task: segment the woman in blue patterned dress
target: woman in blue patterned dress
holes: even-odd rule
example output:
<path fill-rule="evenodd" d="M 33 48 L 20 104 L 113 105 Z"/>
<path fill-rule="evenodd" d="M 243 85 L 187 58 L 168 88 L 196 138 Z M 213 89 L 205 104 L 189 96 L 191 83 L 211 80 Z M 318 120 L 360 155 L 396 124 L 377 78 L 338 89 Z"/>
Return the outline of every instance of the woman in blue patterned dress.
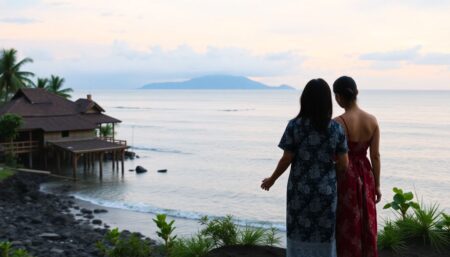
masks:
<path fill-rule="evenodd" d="M 261 186 L 264 190 L 268 190 L 291 164 L 291 168 L 287 188 L 287 257 L 336 257 L 335 235 L 337 198 L 336 173 L 343 173 L 347 168 L 348 162 L 346 138 L 342 127 L 336 122 L 332 120 L 332 104 L 331 91 L 327 83 L 322 79 L 315 79 L 308 82 L 303 91 L 300 100 L 300 111 L 297 117 L 289 122 L 278 146 L 285 151 L 272 175 L 272 176 L 264 179 Z"/>

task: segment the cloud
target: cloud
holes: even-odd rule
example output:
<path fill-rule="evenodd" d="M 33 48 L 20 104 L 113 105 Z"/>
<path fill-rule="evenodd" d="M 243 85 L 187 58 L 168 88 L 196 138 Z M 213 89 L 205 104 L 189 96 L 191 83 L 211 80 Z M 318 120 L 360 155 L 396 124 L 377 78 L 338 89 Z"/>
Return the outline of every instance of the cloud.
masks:
<path fill-rule="evenodd" d="M 20 17 L 10 17 L 8 18 L 2 18 L 0 19 L 0 23 L 4 23 L 21 24 L 27 24 L 39 22 L 38 20 L 30 18 Z"/>
<path fill-rule="evenodd" d="M 417 46 L 415 47 L 403 50 L 397 50 L 385 52 L 376 52 L 368 53 L 360 55 L 359 59 L 361 60 L 372 61 L 372 68 L 379 69 L 392 69 L 401 68 L 401 64 L 428 65 L 450 65 L 450 53 L 420 53 L 422 46 Z"/>
<path fill-rule="evenodd" d="M 450 53 L 429 53 L 419 57 L 415 62 L 418 64 L 427 65 L 450 65 Z"/>
<path fill-rule="evenodd" d="M 34 42 L 31 48 L 29 42 L 5 41 L 5 45 L 0 47 L 14 46 L 19 52 L 21 56 L 33 58 L 35 62 L 26 67 L 42 77 L 54 74 L 66 77 L 67 85 L 75 88 L 79 88 L 94 85 L 101 87 L 121 87 L 136 88 L 150 82 L 169 81 L 188 79 L 193 77 L 211 74 L 224 74 L 263 78 L 268 77 L 274 77 L 297 74 L 302 67 L 305 57 L 294 51 L 271 52 L 262 54 L 256 53 L 244 48 L 232 47 L 224 48 L 212 46 L 200 50 L 194 49 L 189 45 L 180 45 L 172 49 L 166 49 L 158 45 L 142 49 L 133 48 L 125 41 L 115 41 L 108 45 L 97 45 L 62 42 Z"/>
<path fill-rule="evenodd" d="M 361 60 L 380 61 L 407 61 L 412 60 L 418 57 L 421 46 L 416 46 L 414 47 L 409 49 L 403 50 L 396 50 L 385 52 L 374 52 L 363 54 L 360 57 Z"/>

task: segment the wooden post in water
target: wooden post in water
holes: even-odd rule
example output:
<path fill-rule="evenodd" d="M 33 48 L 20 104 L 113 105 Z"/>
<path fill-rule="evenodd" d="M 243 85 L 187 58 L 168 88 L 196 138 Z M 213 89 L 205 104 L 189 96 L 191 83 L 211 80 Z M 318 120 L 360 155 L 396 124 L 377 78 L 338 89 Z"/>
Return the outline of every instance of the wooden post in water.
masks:
<path fill-rule="evenodd" d="M 54 151 L 54 152 L 56 156 L 57 162 L 56 173 L 60 173 L 61 169 L 61 163 L 59 151 Z"/>
<path fill-rule="evenodd" d="M 114 172 L 115 168 L 116 155 L 116 151 L 114 149 L 112 152 L 112 169 Z"/>
<path fill-rule="evenodd" d="M 125 152 L 123 149 L 121 152 L 121 171 L 123 177 L 124 174 L 124 162 Z"/>
<path fill-rule="evenodd" d="M 77 170 L 77 163 L 78 155 L 74 153 L 72 156 L 72 164 L 73 174 L 72 174 L 75 181 L 77 178 L 76 174 Z"/>
<path fill-rule="evenodd" d="M 99 174 L 101 180 L 103 176 L 103 153 L 102 151 L 99 155 Z"/>

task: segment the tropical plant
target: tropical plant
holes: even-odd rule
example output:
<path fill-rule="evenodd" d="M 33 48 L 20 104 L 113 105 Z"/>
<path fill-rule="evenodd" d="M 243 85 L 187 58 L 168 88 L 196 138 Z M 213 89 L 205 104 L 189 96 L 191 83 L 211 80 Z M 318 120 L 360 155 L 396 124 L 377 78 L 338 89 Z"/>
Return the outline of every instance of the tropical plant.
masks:
<path fill-rule="evenodd" d="M 17 62 L 17 50 L 13 49 L 3 49 L 3 50 L 0 56 L 0 95 L 2 99 L 6 102 L 11 94 L 15 93 L 18 89 L 31 86 L 34 82 L 29 78 L 34 76 L 33 72 L 22 71 L 22 67 L 26 64 L 34 61 L 30 58 L 25 58 Z"/>
<path fill-rule="evenodd" d="M 96 246 L 103 255 L 109 257 L 147 257 L 151 256 L 151 248 L 150 244 L 146 240 L 142 240 L 139 235 L 133 233 L 127 237 L 122 235 L 117 228 L 107 232 L 107 233 L 102 241 L 97 242 Z"/>
<path fill-rule="evenodd" d="M 101 137 L 106 137 L 113 136 L 114 133 L 113 128 L 111 124 L 107 124 L 105 125 L 101 125 L 99 129 L 98 130 L 99 133 Z"/>
<path fill-rule="evenodd" d="M 413 200 L 414 196 L 412 192 L 408 192 L 404 193 L 403 190 L 396 187 L 394 187 L 392 191 L 396 194 L 393 197 L 393 201 L 387 204 L 383 207 L 383 209 L 387 209 L 391 208 L 402 216 L 403 220 L 404 218 L 405 220 L 408 209 L 411 207 L 415 209 L 419 208 L 419 206 L 417 202 L 411 201 Z"/>
<path fill-rule="evenodd" d="M 26 250 L 22 249 L 14 249 L 11 242 L 0 242 L 0 257 L 32 257 Z"/>
<path fill-rule="evenodd" d="M 9 169 L 5 168 L 0 168 L 0 181 L 1 181 L 13 175 L 15 173 Z"/>
<path fill-rule="evenodd" d="M 71 98 L 71 97 L 70 93 L 73 92 L 72 88 L 63 88 L 63 85 L 65 81 L 65 79 L 58 76 L 52 75 L 51 76 L 49 80 L 48 85 L 46 88 L 48 91 L 56 94 L 61 96 L 65 98 Z"/>
<path fill-rule="evenodd" d="M 6 150 L 5 159 L 5 163 L 9 166 L 16 166 L 16 161 L 14 149 L 12 145 L 13 141 L 19 133 L 19 129 L 23 122 L 21 117 L 17 115 L 13 114 L 6 114 L 0 117 L 0 139 L 7 141 L 11 144 Z"/>
<path fill-rule="evenodd" d="M 396 223 L 391 221 L 387 221 L 384 226 L 384 227 L 378 234 L 378 247 L 380 250 L 384 249 L 388 249 L 392 250 L 397 253 L 402 251 L 406 249 L 405 237 L 399 227 Z"/>
<path fill-rule="evenodd" d="M 449 234 L 450 232 L 450 215 L 443 213 L 441 215 L 441 219 L 438 223 L 438 228 L 447 231 Z"/>
<path fill-rule="evenodd" d="M 158 228 L 157 235 L 164 240 L 165 248 L 167 253 L 169 253 L 174 240 L 175 240 L 177 236 L 173 236 L 172 234 L 175 229 L 174 223 L 175 221 L 173 220 L 169 222 L 167 222 L 166 217 L 167 219 L 167 215 L 163 214 L 158 214 L 157 216 L 156 214 L 156 219 L 153 219 L 153 220 Z"/>
<path fill-rule="evenodd" d="M 421 202 L 418 208 L 414 208 L 414 215 L 407 215 L 404 219 L 397 221 L 398 226 L 407 238 L 422 239 L 424 244 L 430 244 L 433 248 L 437 250 L 441 250 L 450 245 L 446 231 L 439 229 L 439 218 L 442 212 L 439 209 L 439 205 L 436 203 L 426 206 Z"/>
<path fill-rule="evenodd" d="M 244 230 L 239 231 L 238 242 L 238 244 L 247 245 L 263 245 L 266 243 L 265 238 L 266 230 L 262 228 L 254 228 L 247 226 L 243 229 Z"/>
<path fill-rule="evenodd" d="M 188 239 L 181 239 L 175 240 L 170 253 L 170 257 L 201 257 L 206 256 L 208 252 L 214 248 L 214 243 L 211 239 L 203 237 L 200 234 L 195 236 Z"/>
<path fill-rule="evenodd" d="M 234 245 L 238 244 L 238 228 L 236 224 L 232 221 L 232 216 L 228 215 L 224 218 L 215 218 L 211 220 L 206 216 L 201 218 L 200 223 L 206 227 L 200 231 L 201 235 L 211 239 L 216 247 Z"/>
<path fill-rule="evenodd" d="M 37 78 L 37 83 L 36 81 L 35 87 L 38 88 L 46 89 L 49 83 L 49 80 L 46 78 Z"/>
<path fill-rule="evenodd" d="M 281 238 L 278 236 L 277 235 L 276 229 L 273 227 L 272 227 L 268 230 L 266 230 L 265 237 L 265 244 L 270 245 L 268 246 L 272 246 L 279 245 L 281 242 Z"/>

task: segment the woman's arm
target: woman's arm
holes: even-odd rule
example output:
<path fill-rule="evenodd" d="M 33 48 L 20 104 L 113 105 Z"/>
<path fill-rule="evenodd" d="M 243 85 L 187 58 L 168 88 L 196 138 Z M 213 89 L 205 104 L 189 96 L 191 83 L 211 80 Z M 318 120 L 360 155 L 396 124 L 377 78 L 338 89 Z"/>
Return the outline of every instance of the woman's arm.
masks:
<path fill-rule="evenodd" d="M 372 171 L 374 176 L 375 182 L 376 192 L 376 203 L 380 202 L 381 198 L 380 181 L 381 163 L 379 150 L 380 140 L 380 133 L 379 128 L 377 123 L 376 126 L 372 139 L 370 146 L 370 156 L 372 167 Z"/>
<path fill-rule="evenodd" d="M 294 153 L 290 151 L 285 150 L 283 154 L 283 155 L 279 161 L 277 166 L 271 177 L 266 178 L 262 181 L 261 188 L 268 191 L 279 177 L 281 176 L 290 165 L 292 162 L 294 158 Z"/>
<path fill-rule="evenodd" d="M 338 154 L 336 157 L 336 169 L 337 177 L 340 178 L 345 175 L 346 170 L 347 171 L 349 163 L 348 154 L 346 153 L 344 154 Z"/>

